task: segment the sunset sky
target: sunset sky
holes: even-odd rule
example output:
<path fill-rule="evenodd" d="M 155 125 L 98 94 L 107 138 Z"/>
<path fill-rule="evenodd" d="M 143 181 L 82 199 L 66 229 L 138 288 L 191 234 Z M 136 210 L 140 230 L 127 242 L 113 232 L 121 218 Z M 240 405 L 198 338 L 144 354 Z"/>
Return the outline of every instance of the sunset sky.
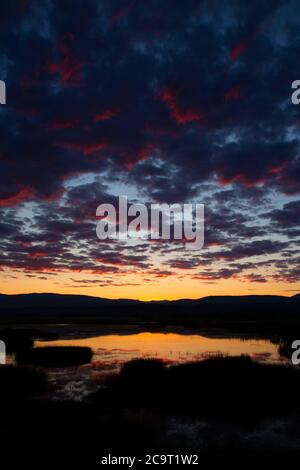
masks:
<path fill-rule="evenodd" d="M 7 104 L 0 107 L 0 293 L 51 292 L 81 294 L 113 298 L 159 299 L 198 298 L 208 295 L 269 294 L 292 295 L 300 291 L 300 195 L 300 107 L 291 103 L 291 83 L 300 78 L 300 10 L 298 1 L 264 0 L 241 1 L 193 0 L 77 0 L 75 9 L 72 0 L 8 0 L 0 3 L 0 79 L 6 82 Z M 114 240 L 100 241 L 96 235 L 96 207 L 103 202 L 117 204 L 118 195 L 127 195 L 130 202 L 155 203 L 201 203 L 205 205 L 205 244 L 201 251 L 187 251 L 183 242 L 142 240 L 135 244 Z"/>

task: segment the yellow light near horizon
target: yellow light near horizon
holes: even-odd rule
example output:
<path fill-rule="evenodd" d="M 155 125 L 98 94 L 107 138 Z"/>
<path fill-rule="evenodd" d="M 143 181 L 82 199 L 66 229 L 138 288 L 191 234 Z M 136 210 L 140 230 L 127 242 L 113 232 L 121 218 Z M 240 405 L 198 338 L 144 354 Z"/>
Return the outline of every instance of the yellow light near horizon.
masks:
<path fill-rule="evenodd" d="M 70 282 L 70 277 L 70 273 L 59 273 L 55 276 L 39 275 L 39 277 L 29 278 L 22 274 L 11 273 L 14 277 L 13 281 L 4 272 L 0 273 L 1 288 L 1 292 L 5 294 L 13 294 L 39 292 L 49 292 L 65 294 L 76 294 L 110 298 L 112 299 L 123 298 L 127 298 L 147 301 L 154 300 L 174 300 L 184 298 L 189 298 L 194 299 L 212 295 L 249 295 L 253 294 L 288 295 L 290 296 L 296 293 L 298 286 L 298 293 L 300 290 L 300 283 L 292 285 L 288 283 L 278 283 L 274 282 L 266 283 L 255 283 L 245 282 L 235 279 L 231 279 L 223 280 L 213 284 L 209 284 L 199 280 L 193 279 L 187 272 L 183 277 L 175 275 L 159 279 L 154 276 L 147 276 L 149 281 L 143 281 L 138 274 L 115 276 L 113 285 L 97 286 L 97 283 L 84 288 L 85 284 L 77 284 Z M 84 280 L 93 278 L 90 274 L 77 273 L 71 276 L 71 277 Z M 99 279 L 99 284 L 104 280 Z"/>

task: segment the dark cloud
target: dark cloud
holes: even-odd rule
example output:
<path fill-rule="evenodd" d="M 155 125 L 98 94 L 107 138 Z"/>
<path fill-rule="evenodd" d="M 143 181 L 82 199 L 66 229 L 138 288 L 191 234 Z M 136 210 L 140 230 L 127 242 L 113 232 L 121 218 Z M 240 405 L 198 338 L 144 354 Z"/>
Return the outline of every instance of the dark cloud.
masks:
<path fill-rule="evenodd" d="M 285 204 L 282 209 L 276 209 L 263 215 L 270 219 L 276 226 L 282 230 L 284 230 L 287 228 L 291 228 L 300 227 L 300 202 L 299 200 L 293 201 Z"/>
<path fill-rule="evenodd" d="M 202 270 L 197 276 L 208 281 L 240 275 L 251 282 L 265 282 L 266 276 L 246 270 L 255 270 L 255 266 L 242 267 L 238 263 L 246 258 L 272 257 L 273 263 L 280 262 L 280 255 L 289 259 L 289 265 L 272 265 L 280 279 L 299 279 L 297 267 L 293 265 L 297 252 L 297 239 L 300 235 L 298 202 L 291 202 L 287 197 L 299 194 L 300 169 L 299 152 L 299 111 L 290 101 L 291 82 L 300 76 L 300 35 L 297 3 L 277 0 L 243 2 L 231 0 L 222 5 L 214 0 L 165 0 L 149 0 L 146 4 L 138 0 L 77 0 L 75 8 L 72 0 L 12 0 L 1 5 L 0 30 L 0 78 L 7 81 L 7 105 L 0 107 L 0 152 L 1 266 L 30 271 L 54 272 L 67 270 L 84 271 L 100 275 L 138 269 L 146 275 L 169 276 L 173 271 L 166 270 L 156 271 L 152 257 L 164 255 L 163 265 L 176 270 L 200 270 L 203 263 L 222 263 L 211 272 Z M 206 205 L 205 247 L 197 259 L 182 255 L 182 244 L 152 243 L 136 248 L 134 253 L 116 242 L 100 243 L 95 238 L 95 209 L 102 202 L 114 202 L 119 182 L 134 185 L 136 191 L 148 201 L 179 202 L 201 199 Z M 24 202 L 34 202 L 29 220 L 19 219 Z M 94 181 L 71 183 L 69 179 L 97 175 Z"/>
<path fill-rule="evenodd" d="M 297 141 L 286 141 L 284 133 L 292 121 L 293 110 L 284 113 L 280 104 L 289 98 L 290 74 L 286 75 L 287 67 L 299 45 L 300 35 L 295 33 L 289 42 L 272 40 L 272 32 L 285 5 L 280 1 L 256 2 L 243 6 L 232 0 L 219 14 L 215 1 L 161 2 L 152 0 L 146 10 L 140 2 L 82 1 L 77 2 L 48 0 L 41 1 L 31 0 L 22 9 L 17 1 L 3 7 L 1 32 L 2 70 L 8 83 L 9 94 L 8 107 L 1 114 L 2 169 L 1 204 L 12 205 L 31 198 L 58 198 L 61 194 L 63 181 L 73 175 L 92 171 L 101 172 L 111 165 L 119 172 L 131 168 L 135 183 L 142 186 L 155 170 L 149 159 L 150 155 L 162 158 L 164 164 L 159 170 L 159 175 L 146 187 L 158 198 L 167 200 L 174 191 L 170 181 L 164 192 L 162 183 L 169 178 L 177 188 L 181 180 L 179 199 L 193 195 L 194 185 L 216 174 L 223 185 L 238 181 L 245 185 L 272 184 L 284 192 L 298 191 L 294 175 L 298 174 Z M 234 142 L 227 138 L 234 134 Z"/>

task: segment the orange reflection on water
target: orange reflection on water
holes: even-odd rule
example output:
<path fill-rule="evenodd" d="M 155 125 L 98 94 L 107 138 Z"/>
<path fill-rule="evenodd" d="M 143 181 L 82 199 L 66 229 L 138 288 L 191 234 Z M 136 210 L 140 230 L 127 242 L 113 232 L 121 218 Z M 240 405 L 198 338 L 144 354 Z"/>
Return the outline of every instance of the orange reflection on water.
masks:
<path fill-rule="evenodd" d="M 276 346 L 269 341 L 265 340 L 243 340 L 235 338 L 210 338 L 203 336 L 192 334 L 162 333 L 143 332 L 141 333 L 123 335 L 113 334 L 80 339 L 70 339 L 47 342 L 38 341 L 35 346 L 89 346 L 94 352 L 94 360 L 104 359 L 112 361 L 123 361 L 138 357 L 155 357 L 175 361 L 185 361 L 192 360 L 207 354 L 222 353 L 228 355 L 237 355 L 246 354 L 258 360 L 268 360 L 275 361 L 279 359 Z"/>

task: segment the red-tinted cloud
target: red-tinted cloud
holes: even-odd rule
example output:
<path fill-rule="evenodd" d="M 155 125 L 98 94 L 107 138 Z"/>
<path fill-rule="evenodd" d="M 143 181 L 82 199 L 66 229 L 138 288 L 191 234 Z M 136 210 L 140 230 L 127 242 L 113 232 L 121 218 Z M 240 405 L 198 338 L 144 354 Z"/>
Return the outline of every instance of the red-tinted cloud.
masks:
<path fill-rule="evenodd" d="M 257 37 L 265 32 L 268 27 L 271 24 L 272 18 L 271 16 L 266 19 L 267 20 L 262 21 L 260 25 L 253 30 L 249 35 L 249 36 L 242 40 L 234 46 L 231 50 L 229 55 L 231 60 L 231 61 L 235 61 L 239 59 L 241 55 L 245 54 Z"/>
<path fill-rule="evenodd" d="M 111 18 L 112 22 L 116 22 L 120 20 L 124 17 L 127 16 L 130 10 L 134 5 L 136 1 L 137 0 L 132 0 L 123 6 L 113 11 L 112 16 Z"/>
<path fill-rule="evenodd" d="M 58 74 L 61 83 L 65 86 L 70 87 L 79 86 L 81 79 L 81 75 L 86 62 L 75 57 L 73 55 L 71 51 L 75 38 L 75 36 L 71 33 L 67 33 L 64 37 L 62 41 L 58 43 L 57 47 L 63 57 L 55 62 L 49 63 L 47 67 L 48 71 L 52 74 Z"/>
<path fill-rule="evenodd" d="M 72 128 L 80 121 L 76 120 L 62 120 L 60 121 L 56 121 L 49 124 L 49 129 L 52 130 L 67 129 Z"/>
<path fill-rule="evenodd" d="M 240 86 L 235 86 L 227 91 L 224 96 L 226 102 L 227 101 L 237 101 L 241 99 L 242 95 L 242 91 Z"/>
<path fill-rule="evenodd" d="M 118 115 L 120 111 L 116 108 L 109 108 L 102 111 L 95 115 L 94 120 L 95 122 L 100 121 L 105 121 L 110 119 Z"/>
<path fill-rule="evenodd" d="M 84 155 L 89 156 L 108 148 L 109 144 L 107 140 L 103 138 L 93 142 L 88 143 L 68 142 L 62 142 L 58 143 L 59 146 L 73 150 L 81 151 Z"/>
<path fill-rule="evenodd" d="M 178 95 L 172 88 L 166 88 L 159 94 L 158 99 L 165 103 L 171 115 L 175 120 L 177 124 L 182 125 L 186 124 L 203 119 L 204 115 L 200 111 L 193 107 L 182 107 L 178 102 Z"/>
<path fill-rule="evenodd" d="M 13 206 L 27 200 L 28 199 L 32 196 L 32 192 L 27 188 L 22 188 L 13 194 L 6 197 L 2 197 L 0 200 L 0 206 Z"/>
<path fill-rule="evenodd" d="M 82 70 L 85 63 L 72 58 L 66 55 L 62 60 L 55 63 L 51 63 L 47 66 L 50 73 L 57 73 L 59 76 L 62 83 L 66 85 L 72 86 L 79 85 L 80 81 L 81 75 Z"/>

